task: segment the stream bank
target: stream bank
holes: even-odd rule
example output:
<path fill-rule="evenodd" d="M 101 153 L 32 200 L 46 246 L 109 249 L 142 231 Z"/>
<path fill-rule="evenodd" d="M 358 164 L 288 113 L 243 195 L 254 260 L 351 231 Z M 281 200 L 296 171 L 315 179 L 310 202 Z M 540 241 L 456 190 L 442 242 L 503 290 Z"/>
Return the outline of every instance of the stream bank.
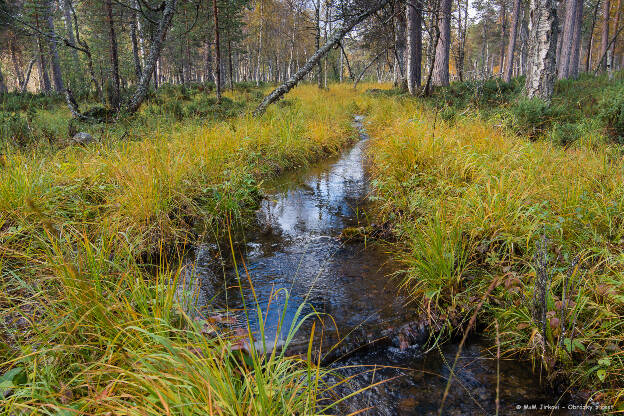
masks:
<path fill-rule="evenodd" d="M 207 271 L 214 259 L 205 257 L 209 249 L 198 250 L 194 267 L 193 281 L 198 281 L 205 301 L 242 315 L 245 308 L 252 331 L 263 332 L 266 339 L 284 341 L 291 327 L 304 314 L 321 313 L 321 320 L 309 319 L 302 324 L 291 345 L 306 345 L 313 322 L 326 333 L 323 345 L 330 346 L 337 340 L 343 340 L 339 349 L 325 348 L 324 363 L 336 369 L 336 375 L 354 378 L 338 390 L 339 394 L 346 395 L 384 379 L 390 380 L 365 391 L 346 403 L 342 410 L 346 413 L 373 406 L 366 414 L 392 415 L 399 414 L 436 414 L 450 372 L 449 365 L 459 345 L 452 342 L 425 355 L 422 347 L 427 339 L 427 329 L 419 321 L 419 312 L 397 289 L 397 282 L 391 278 L 400 268 L 382 246 L 361 241 L 343 241 L 339 238 L 343 229 L 367 224 L 370 186 L 365 163 L 365 149 L 369 139 L 363 128 L 362 119 L 358 117 L 355 124 L 361 132 L 361 140 L 338 157 L 322 162 L 304 170 L 288 173 L 268 185 L 269 192 L 257 213 L 258 228 L 247 234 L 245 248 L 237 269 L 228 270 L 223 278 Z M 458 364 L 444 414 L 487 414 L 495 412 L 498 381 L 501 414 L 525 414 L 515 407 L 535 404 L 556 405 L 558 397 L 544 388 L 525 362 L 504 360 L 499 363 L 481 338 L 475 338 L 465 346 Z M 577 414 L 562 406 L 556 414 Z M 373 366 L 375 371 L 359 374 Z"/>

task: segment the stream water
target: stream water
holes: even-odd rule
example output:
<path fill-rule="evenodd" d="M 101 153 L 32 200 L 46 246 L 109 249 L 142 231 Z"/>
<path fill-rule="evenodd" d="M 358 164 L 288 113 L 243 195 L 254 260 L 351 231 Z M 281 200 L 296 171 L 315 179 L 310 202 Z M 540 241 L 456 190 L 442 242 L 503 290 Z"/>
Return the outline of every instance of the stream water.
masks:
<path fill-rule="evenodd" d="M 201 283 L 204 298 L 218 306 L 241 311 L 245 302 L 253 329 L 258 332 L 261 320 L 254 311 L 257 304 L 263 313 L 265 338 L 284 339 L 298 312 L 305 314 L 315 311 L 325 314 L 322 319 L 325 331 L 343 336 L 356 328 L 361 333 L 383 333 L 384 328 L 396 328 L 409 323 L 416 315 L 397 290 L 398 284 L 390 277 L 397 269 L 390 256 L 377 246 L 358 242 L 344 242 L 338 237 L 344 228 L 366 223 L 366 211 L 369 188 L 364 161 L 364 152 L 368 138 L 364 132 L 361 118 L 356 120 L 362 139 L 339 157 L 318 164 L 310 168 L 285 175 L 268 186 L 269 192 L 257 213 L 258 229 L 246 235 L 246 242 L 237 270 L 231 270 L 218 280 L 210 269 L 213 259 L 207 249 L 197 251 L 193 279 Z M 346 413 L 370 407 L 363 415 L 436 415 L 458 345 L 452 343 L 423 355 L 421 338 L 416 336 L 406 342 L 380 344 L 371 348 L 361 348 L 338 361 L 328 364 L 334 367 L 355 366 L 337 371 L 344 376 L 362 373 L 362 369 L 377 366 L 375 370 L 355 377 L 340 393 L 345 394 L 384 379 L 391 380 L 366 391 L 347 403 L 341 410 Z M 489 352 L 484 341 L 477 338 L 469 341 L 462 352 L 444 408 L 444 415 L 494 414 L 498 379 L 499 385 L 500 414 L 549 414 L 538 410 L 526 411 L 523 406 L 557 405 L 557 396 L 548 392 L 540 385 L 539 376 L 531 372 L 529 363 L 514 361 L 500 361 L 498 371 L 495 356 Z M 312 319 L 308 319 L 298 331 L 298 337 L 307 340 Z M 566 401 L 553 414 L 578 414 L 568 410 Z M 345 352 L 362 345 L 350 345 L 348 340 L 343 342 Z"/>

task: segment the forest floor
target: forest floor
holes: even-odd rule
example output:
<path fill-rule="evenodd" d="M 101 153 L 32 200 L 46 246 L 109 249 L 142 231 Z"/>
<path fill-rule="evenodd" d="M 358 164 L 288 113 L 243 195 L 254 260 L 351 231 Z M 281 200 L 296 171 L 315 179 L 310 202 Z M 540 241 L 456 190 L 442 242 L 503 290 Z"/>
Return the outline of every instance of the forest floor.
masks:
<path fill-rule="evenodd" d="M 395 237 L 394 248 L 404 268 L 404 288 L 427 309 L 430 326 L 461 334 L 482 296 L 485 304 L 478 311 L 481 331 L 500 341 L 504 355 L 531 358 L 536 368 L 544 367 L 553 381 L 567 379 L 574 388 L 595 392 L 594 398 L 605 403 L 621 403 L 624 372 L 624 279 L 624 166 L 619 132 L 624 124 L 621 81 L 590 77 L 558 84 L 552 107 L 518 98 L 520 82 L 505 85 L 494 81 L 456 84 L 423 101 L 398 92 L 363 84 L 358 92 L 346 85 L 319 91 L 315 86 L 300 86 L 259 119 L 247 114 L 262 93 L 254 88 L 239 88 L 218 106 L 200 86 L 161 88 L 135 117 L 112 125 L 75 125 L 68 130 L 89 131 L 98 141 L 86 146 L 73 146 L 67 138 L 69 114 L 60 101 L 34 95 L 27 104 L 15 97 L 1 108 L 3 147 L 0 168 L 0 343 L 0 386 L 4 406 L 15 411 L 153 414 L 224 414 L 311 413 L 327 387 L 311 381 L 320 379 L 323 371 L 308 360 L 275 355 L 264 361 L 253 351 L 241 354 L 241 336 L 220 328 L 220 315 L 197 321 L 186 316 L 174 293 L 182 258 L 198 239 L 226 237 L 229 230 L 247 224 L 261 197 L 262 180 L 339 152 L 358 137 L 351 124 L 354 114 L 364 114 L 371 137 L 370 152 L 379 222 L 390 224 Z"/>

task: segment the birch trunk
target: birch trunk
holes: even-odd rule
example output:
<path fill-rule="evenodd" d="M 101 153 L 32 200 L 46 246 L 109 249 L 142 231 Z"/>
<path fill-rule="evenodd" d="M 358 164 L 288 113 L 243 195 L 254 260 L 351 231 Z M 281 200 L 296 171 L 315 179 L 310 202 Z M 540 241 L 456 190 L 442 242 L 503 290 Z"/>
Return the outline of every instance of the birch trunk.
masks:
<path fill-rule="evenodd" d="M 126 110 L 127 112 L 132 113 L 136 112 L 145 98 L 149 88 L 150 79 L 155 71 L 154 69 L 162 51 L 162 47 L 172 20 L 176 8 L 177 0 L 167 0 L 164 9 L 163 14 L 159 22 L 157 30 L 152 42 L 141 79 L 135 92 Z"/>
<path fill-rule="evenodd" d="M 140 54 L 139 53 L 140 49 L 139 42 L 138 27 L 139 29 L 138 17 L 138 13 L 134 10 L 131 15 L 131 36 L 132 48 L 134 64 L 135 74 L 137 81 L 141 79 L 142 70 Z M 133 5 L 134 8 L 138 8 L 138 0 L 134 0 Z"/>
<path fill-rule="evenodd" d="M 549 103 L 552 96 L 556 74 L 556 68 L 557 28 L 557 12 L 554 0 L 531 0 L 529 39 L 529 58 L 525 88 L 525 93 L 527 97 L 532 98 L 537 97 Z"/>

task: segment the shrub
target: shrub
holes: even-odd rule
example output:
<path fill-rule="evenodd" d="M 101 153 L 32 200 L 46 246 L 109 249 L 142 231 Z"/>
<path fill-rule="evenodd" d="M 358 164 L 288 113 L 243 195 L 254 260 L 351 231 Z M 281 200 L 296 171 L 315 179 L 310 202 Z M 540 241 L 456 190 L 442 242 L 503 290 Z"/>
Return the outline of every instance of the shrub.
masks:
<path fill-rule="evenodd" d="M 527 136 L 532 139 L 534 139 L 543 134 L 550 125 L 553 114 L 552 109 L 547 102 L 537 98 L 527 99 L 529 98 L 520 98 L 510 107 L 510 114 L 512 118 L 512 127 L 519 133 Z"/>
<path fill-rule="evenodd" d="M 0 139 L 3 144 L 10 144 L 25 145 L 30 137 L 30 130 L 27 119 L 18 113 L 12 112 L 0 112 Z"/>
<path fill-rule="evenodd" d="M 610 136 L 617 140 L 619 142 L 624 142 L 624 87 L 621 86 L 617 88 L 611 88 L 604 93 L 599 103 L 599 118 L 604 124 Z"/>
<path fill-rule="evenodd" d="M 572 123 L 558 123 L 560 122 L 554 124 L 552 129 L 550 133 L 550 137 L 553 142 L 561 145 L 566 146 L 578 140 L 581 136 L 581 131 L 578 124 Z"/>

